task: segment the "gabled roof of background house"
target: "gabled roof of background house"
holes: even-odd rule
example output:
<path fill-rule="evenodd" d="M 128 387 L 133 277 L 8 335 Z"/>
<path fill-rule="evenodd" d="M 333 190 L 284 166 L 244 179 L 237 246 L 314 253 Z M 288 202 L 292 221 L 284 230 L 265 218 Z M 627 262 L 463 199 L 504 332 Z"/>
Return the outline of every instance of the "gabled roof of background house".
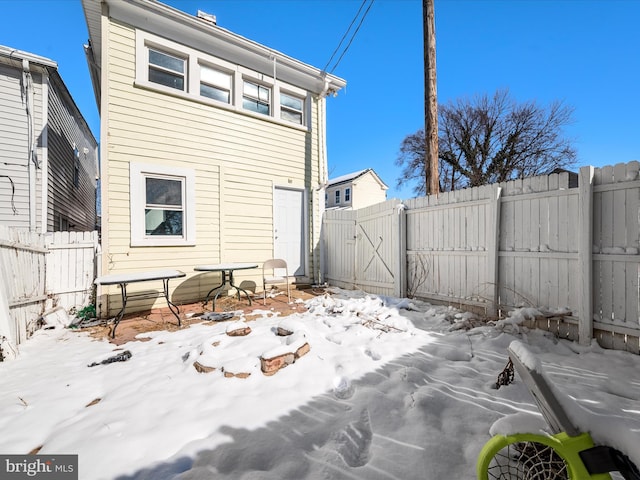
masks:
<path fill-rule="evenodd" d="M 347 183 L 352 182 L 357 179 L 369 173 L 373 175 L 374 179 L 378 181 L 380 185 L 383 190 L 387 190 L 388 186 L 380 179 L 373 169 L 369 168 L 362 170 L 340 176 L 329 180 L 326 187 L 333 187 L 338 185 Z"/>
<path fill-rule="evenodd" d="M 2 45 L 0 45 L 0 63 L 4 63 L 11 64 L 14 68 L 22 70 L 24 67 L 23 60 L 29 61 L 29 69 L 38 69 L 41 71 L 46 71 L 50 77 L 52 83 L 55 85 L 67 104 L 71 106 L 76 111 L 78 120 L 84 123 L 87 130 L 97 144 L 94 136 L 85 119 L 74 100 L 59 73 L 57 62 L 48 58 L 28 52 Z"/>
<path fill-rule="evenodd" d="M 226 60 L 263 73 L 277 73 L 277 78 L 283 81 L 300 87 L 317 94 L 333 94 L 347 85 L 345 80 L 335 76 L 218 26 L 212 19 L 213 15 L 207 15 L 203 18 L 189 14 L 154 0 L 81 0 L 89 33 L 89 41 L 85 48 L 98 105 L 100 101 L 100 78 L 102 47 L 102 25 L 101 18 L 102 8 L 108 9 L 109 16 L 152 32 L 160 32 L 175 41 L 211 54 Z"/>
<path fill-rule="evenodd" d="M 8 58 L 10 60 L 14 60 L 17 62 L 16 66 L 21 66 L 22 60 L 26 60 L 42 67 L 49 67 L 57 69 L 57 64 L 54 60 L 31 53 L 6 46 L 0 44 L 0 56 Z"/>

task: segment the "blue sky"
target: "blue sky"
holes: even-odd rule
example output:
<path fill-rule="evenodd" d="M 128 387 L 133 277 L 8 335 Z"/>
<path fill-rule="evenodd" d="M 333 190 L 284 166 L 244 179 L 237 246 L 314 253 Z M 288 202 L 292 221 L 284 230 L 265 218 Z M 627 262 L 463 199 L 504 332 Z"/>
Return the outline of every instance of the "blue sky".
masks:
<path fill-rule="evenodd" d="M 637 32 L 640 19 L 640 0 L 435 0 L 437 47 L 438 102 L 443 103 L 507 87 L 518 101 L 534 100 L 544 105 L 558 99 L 575 108 L 574 122 L 566 131 L 578 152 L 578 165 L 600 166 L 640 159 L 640 36 Z M 422 12 L 422 0 L 375 0 L 355 39 L 333 73 L 347 80 L 347 88 L 328 101 L 328 154 L 331 177 L 370 167 L 390 186 L 388 197 L 412 198 L 412 186 L 396 189 L 400 168 L 394 165 L 402 139 L 420 128 L 424 123 Z M 359 8 L 361 0 L 166 0 L 168 4 L 194 15 L 199 9 L 216 15 L 220 26 L 317 67 L 324 68 Z M 80 0 L 0 0 L 0 44 L 48 57 L 58 62 L 60 74 L 99 141 L 99 120 L 82 46 L 88 37 Z"/>

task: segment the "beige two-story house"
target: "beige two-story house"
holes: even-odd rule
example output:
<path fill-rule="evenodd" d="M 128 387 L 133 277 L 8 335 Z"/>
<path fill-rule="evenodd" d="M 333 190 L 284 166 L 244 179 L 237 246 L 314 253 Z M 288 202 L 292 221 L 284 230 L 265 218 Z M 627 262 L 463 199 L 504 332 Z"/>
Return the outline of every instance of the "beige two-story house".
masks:
<path fill-rule="evenodd" d="M 326 208 L 358 209 L 386 201 L 386 192 L 389 188 L 380 178 L 373 169 L 369 168 L 340 176 L 329 180 L 326 188 L 325 197 Z"/>
<path fill-rule="evenodd" d="M 194 271 L 194 266 L 224 262 L 251 262 L 259 265 L 268 258 L 284 258 L 298 281 L 314 282 L 320 271 L 319 239 L 327 169 L 325 126 L 326 100 L 346 85 L 346 81 L 220 27 L 212 15 L 186 13 L 153 0 L 82 0 L 89 33 L 86 53 L 101 114 L 102 164 L 102 274 L 134 272 L 160 268 L 178 268 L 188 276 L 172 283 L 171 294 L 175 303 L 201 300 L 212 285 L 211 279 Z M 238 271 L 236 281 L 261 283 L 260 269 Z M 116 287 L 104 291 L 118 308 L 118 291 Z M 154 288 L 148 282 L 139 288 Z"/>

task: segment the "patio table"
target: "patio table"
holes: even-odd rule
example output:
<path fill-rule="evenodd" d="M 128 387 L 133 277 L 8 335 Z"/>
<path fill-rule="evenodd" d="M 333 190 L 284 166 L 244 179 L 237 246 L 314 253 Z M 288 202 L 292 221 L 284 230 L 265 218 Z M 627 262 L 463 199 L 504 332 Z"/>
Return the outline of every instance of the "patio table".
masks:
<path fill-rule="evenodd" d="M 239 301 L 241 297 L 240 292 L 244 293 L 249 301 L 249 305 L 251 305 L 251 298 L 247 291 L 234 284 L 233 272 L 237 270 L 241 270 L 257 268 L 259 266 L 254 263 L 220 263 L 222 264 L 201 265 L 194 268 L 195 271 L 212 272 L 221 272 L 222 276 L 221 284 L 214 287 L 208 292 L 203 305 L 206 306 L 212 293 L 215 291 L 215 294 L 212 299 L 212 310 L 215 310 L 215 302 L 222 291 L 224 286 L 227 285 L 236 289 Z"/>
<path fill-rule="evenodd" d="M 118 314 L 114 318 L 114 326 L 110 336 L 115 339 L 115 331 L 125 312 L 127 304 L 128 298 L 153 298 L 156 293 L 145 292 L 129 295 L 127 293 L 127 285 L 131 283 L 136 283 L 148 281 L 163 280 L 163 294 L 170 310 L 176 318 L 178 322 L 178 326 L 181 326 L 181 321 L 179 315 L 179 308 L 169 300 L 168 281 L 172 278 L 177 278 L 184 277 L 186 274 L 179 270 L 168 269 L 164 270 L 159 270 L 143 272 L 135 272 L 119 274 L 111 274 L 98 277 L 93 283 L 104 286 L 111 285 L 119 285 L 121 289 L 122 307 Z"/>

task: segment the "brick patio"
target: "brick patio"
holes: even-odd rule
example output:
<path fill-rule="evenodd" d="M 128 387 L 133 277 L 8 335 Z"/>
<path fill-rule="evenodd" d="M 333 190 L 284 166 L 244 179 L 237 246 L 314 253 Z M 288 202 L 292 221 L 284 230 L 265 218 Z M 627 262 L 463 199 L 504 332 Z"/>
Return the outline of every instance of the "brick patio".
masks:
<path fill-rule="evenodd" d="M 171 312 L 168 307 L 159 308 L 148 311 L 136 312 L 125 315 L 117 327 L 115 340 L 109 337 L 112 325 L 91 327 L 85 330 L 90 332 L 93 337 L 106 339 L 115 345 L 119 345 L 136 340 L 135 336 L 141 333 L 160 330 L 173 331 L 185 328 L 192 324 L 210 321 L 200 318 L 202 314 L 211 312 L 211 301 L 204 309 L 202 302 L 179 305 L 182 327 L 178 327 L 175 316 Z M 292 303 L 288 305 L 286 292 L 271 298 L 267 298 L 265 306 L 260 295 L 254 295 L 251 307 L 244 295 L 240 301 L 234 296 L 220 297 L 216 302 L 216 312 L 232 312 L 243 311 L 246 320 L 250 321 L 260 316 L 260 311 L 268 310 L 280 313 L 280 318 L 294 313 L 307 311 L 303 302 L 324 293 L 324 289 L 298 288 L 291 288 Z M 237 315 L 225 321 L 235 321 L 241 318 Z M 136 341 L 145 341 L 143 338 Z"/>

